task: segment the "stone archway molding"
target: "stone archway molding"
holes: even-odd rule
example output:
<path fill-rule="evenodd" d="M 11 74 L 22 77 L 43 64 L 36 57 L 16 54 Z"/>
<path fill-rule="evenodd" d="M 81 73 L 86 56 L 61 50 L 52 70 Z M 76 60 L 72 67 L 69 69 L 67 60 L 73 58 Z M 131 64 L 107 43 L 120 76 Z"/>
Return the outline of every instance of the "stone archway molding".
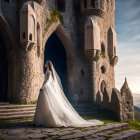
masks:
<path fill-rule="evenodd" d="M 43 38 L 43 46 L 42 53 L 43 53 L 45 49 L 45 45 L 49 37 L 55 32 L 58 37 L 61 41 L 64 46 L 65 52 L 66 50 L 67 59 L 71 60 L 72 59 L 75 57 L 75 53 L 74 46 L 71 39 L 70 38 L 70 37 L 63 25 L 58 21 L 57 23 L 53 23 L 48 29 L 46 33 Z"/>

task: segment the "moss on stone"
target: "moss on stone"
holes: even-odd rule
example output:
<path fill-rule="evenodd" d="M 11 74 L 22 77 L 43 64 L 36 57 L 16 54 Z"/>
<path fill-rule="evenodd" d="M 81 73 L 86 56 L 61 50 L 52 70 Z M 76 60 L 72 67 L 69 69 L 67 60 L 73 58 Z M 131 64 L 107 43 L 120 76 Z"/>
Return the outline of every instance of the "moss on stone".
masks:
<path fill-rule="evenodd" d="M 105 52 L 101 52 L 101 56 L 106 57 Z"/>
<path fill-rule="evenodd" d="M 50 14 L 50 19 L 47 19 L 46 22 L 46 26 L 45 30 L 47 31 L 50 25 L 58 21 L 59 20 L 63 25 L 63 17 L 60 13 L 59 11 L 52 11 Z"/>
<path fill-rule="evenodd" d="M 131 129 L 135 129 L 140 131 L 140 122 L 139 121 L 135 119 L 133 122 L 130 120 L 127 121 L 128 124 L 129 122 L 129 128 Z"/>

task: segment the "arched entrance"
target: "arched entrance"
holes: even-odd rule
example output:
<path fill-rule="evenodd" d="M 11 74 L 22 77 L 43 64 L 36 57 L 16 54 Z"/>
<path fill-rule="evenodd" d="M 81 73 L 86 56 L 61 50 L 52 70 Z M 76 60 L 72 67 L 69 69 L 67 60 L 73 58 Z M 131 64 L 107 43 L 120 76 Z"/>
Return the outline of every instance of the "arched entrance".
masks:
<path fill-rule="evenodd" d="M 47 60 L 51 60 L 53 64 L 55 69 L 59 76 L 61 80 L 62 85 L 64 90 L 65 95 L 68 97 L 67 84 L 67 63 L 66 65 L 67 60 L 66 53 L 64 47 L 62 43 L 56 34 L 57 33 L 53 33 L 49 38 L 47 41 L 46 46 L 45 44 L 44 59 L 44 64 L 45 64 Z M 44 66 L 44 72 L 46 71 Z"/>
<path fill-rule="evenodd" d="M 6 52 L 6 48 L 3 36 L 0 31 L 0 102 L 4 102 L 7 101 L 8 84 L 8 66 L 7 59 L 6 54 L 7 56 Z"/>

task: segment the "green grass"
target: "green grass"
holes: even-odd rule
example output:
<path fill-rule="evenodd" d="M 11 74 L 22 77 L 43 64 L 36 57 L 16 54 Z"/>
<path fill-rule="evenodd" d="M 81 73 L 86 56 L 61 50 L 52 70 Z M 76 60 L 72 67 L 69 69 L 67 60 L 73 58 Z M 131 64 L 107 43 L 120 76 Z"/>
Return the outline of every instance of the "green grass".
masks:
<path fill-rule="evenodd" d="M 31 120 L 32 122 L 33 118 L 25 118 L 23 119 L 18 119 L 6 120 L 0 120 L 0 123 L 12 123 L 16 122 L 29 121 Z"/>
<path fill-rule="evenodd" d="M 103 122 L 105 123 L 103 124 L 112 123 L 116 123 L 114 124 L 119 123 L 121 122 L 118 122 L 112 119 L 106 119 L 101 117 L 87 116 L 81 116 L 86 120 L 88 120 L 97 119 Z"/>
<path fill-rule="evenodd" d="M 135 129 L 140 131 L 140 122 L 139 121 L 135 119 L 134 122 L 132 122 L 129 120 L 126 122 L 129 123 L 129 128 L 131 129 Z"/>
<path fill-rule="evenodd" d="M 94 116 L 85 116 L 87 115 L 81 116 L 86 120 L 96 119 L 104 122 L 104 124 L 111 123 L 121 123 L 119 122 L 118 122 L 115 115 L 113 115 L 115 114 L 111 112 L 106 110 L 99 110 L 99 112 L 98 113 L 93 115 Z"/>
<path fill-rule="evenodd" d="M 115 114 L 111 112 L 106 110 L 98 110 L 100 111 L 96 114 L 90 116 L 86 115 L 82 115 L 82 118 L 86 120 L 89 120 L 96 119 L 101 121 L 105 123 L 103 124 L 111 123 L 116 124 L 121 122 L 118 122 L 114 115 Z M 140 122 L 135 119 L 132 123 L 129 119 L 127 122 L 128 124 L 129 122 L 129 127 L 127 128 L 125 128 L 122 130 L 127 129 L 135 129 L 140 131 Z M 33 118 L 23 118 L 25 119 L 21 119 L 5 120 L 0 120 L 0 123 L 7 123 L 18 122 L 27 121 L 31 120 L 32 122 Z M 76 129 L 80 129 L 78 130 L 83 129 L 79 127 L 79 128 L 77 127 Z"/>

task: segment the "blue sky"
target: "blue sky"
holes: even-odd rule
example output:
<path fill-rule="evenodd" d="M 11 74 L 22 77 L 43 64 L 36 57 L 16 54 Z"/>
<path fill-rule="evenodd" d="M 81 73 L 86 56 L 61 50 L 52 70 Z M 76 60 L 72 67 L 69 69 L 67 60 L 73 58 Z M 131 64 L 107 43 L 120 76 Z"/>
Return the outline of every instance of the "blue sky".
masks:
<path fill-rule="evenodd" d="M 116 9 L 115 18 L 117 37 L 117 54 L 119 58 L 119 60 L 115 68 L 116 72 L 116 86 L 119 90 L 124 82 L 124 78 L 127 77 L 128 83 L 130 88 L 133 93 L 139 93 L 140 95 L 140 0 L 116 0 Z"/>

